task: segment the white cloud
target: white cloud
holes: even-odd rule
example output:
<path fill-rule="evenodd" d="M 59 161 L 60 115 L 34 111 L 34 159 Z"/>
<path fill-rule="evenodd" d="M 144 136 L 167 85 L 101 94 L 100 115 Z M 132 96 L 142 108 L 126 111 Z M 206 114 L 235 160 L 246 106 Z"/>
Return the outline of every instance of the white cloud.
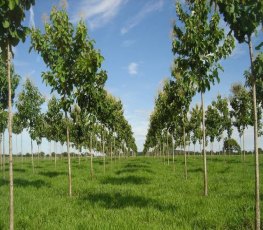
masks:
<path fill-rule="evenodd" d="M 125 34 L 130 30 L 139 24 L 147 15 L 151 13 L 159 10 L 163 7 L 164 1 L 165 0 L 159 0 L 157 1 L 153 1 L 149 2 L 146 4 L 144 6 L 136 15 L 129 20 L 128 20 L 126 24 L 121 30 L 121 34 Z"/>
<path fill-rule="evenodd" d="M 124 4 L 125 0 L 95 0 L 89 1 L 85 0 L 81 0 L 79 5 L 80 5 L 77 11 L 76 12 L 73 16 L 73 21 L 77 21 L 80 19 L 88 20 L 88 23 L 91 28 L 92 29 L 103 26 L 113 19 L 117 14 L 119 11 L 122 4 Z"/>
<path fill-rule="evenodd" d="M 33 8 L 31 5 L 30 12 L 29 27 L 31 28 L 35 28 L 34 13 Z"/>
<path fill-rule="evenodd" d="M 130 75 L 137 75 L 138 73 L 138 64 L 134 62 L 133 62 L 131 63 L 130 63 L 128 67 L 128 71 Z"/>

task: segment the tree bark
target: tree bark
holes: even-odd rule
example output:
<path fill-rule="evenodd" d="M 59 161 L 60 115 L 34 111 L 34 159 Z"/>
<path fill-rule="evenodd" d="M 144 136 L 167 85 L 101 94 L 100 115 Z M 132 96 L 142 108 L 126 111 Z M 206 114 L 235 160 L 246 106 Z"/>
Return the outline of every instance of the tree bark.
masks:
<path fill-rule="evenodd" d="M 167 159 L 168 157 L 167 162 L 169 166 L 169 149 L 168 136 L 168 130 L 167 133 Z"/>
<path fill-rule="evenodd" d="M 35 170 L 34 169 L 34 162 L 33 151 L 33 147 L 32 138 L 30 138 L 31 140 L 31 158 L 32 168 L 33 174 Z"/>
<path fill-rule="evenodd" d="M 185 138 L 185 128 L 183 125 L 183 138 L 184 152 L 184 165 L 185 179 L 187 180 L 188 177 L 187 172 L 187 158 L 186 149 L 186 145 L 185 141 L 186 143 Z"/>
<path fill-rule="evenodd" d="M 67 124 L 66 127 L 67 125 L 66 129 L 67 143 L 67 147 L 68 163 L 68 183 L 69 195 L 71 198 L 72 194 L 72 184 L 71 169 L 71 160 L 69 148 L 69 134 L 68 119 L 67 113 L 65 110 L 65 116 Z"/>
<path fill-rule="evenodd" d="M 206 158 L 205 141 L 205 116 L 204 101 L 203 92 L 201 92 L 201 96 L 202 112 L 202 122 L 203 126 L 202 124 L 203 130 L 203 156 L 204 172 L 204 195 L 207 196 L 208 194 L 208 187 L 207 170 L 207 162 Z"/>
<path fill-rule="evenodd" d="M 0 156 L 1 166 L 1 170 L 3 170 L 3 165 L 2 152 L 2 133 L 0 133 Z"/>
<path fill-rule="evenodd" d="M 104 139 L 104 135 L 102 135 L 102 151 L 104 155 L 103 160 L 104 173 L 105 175 L 106 169 L 106 159 L 105 148 Z"/>
<path fill-rule="evenodd" d="M 10 210 L 10 230 L 13 230 L 14 228 L 14 194 L 13 173 L 13 164 L 12 145 L 12 103 L 11 94 L 12 96 L 11 87 L 11 77 L 10 73 L 11 61 L 11 51 L 10 49 L 11 47 L 9 43 L 7 45 L 7 70 L 8 90 L 8 121 L 9 141 L 9 171 L 10 191 L 10 202 L 9 206 Z"/>
<path fill-rule="evenodd" d="M 259 170 L 259 163 L 258 144 L 258 125 L 257 110 L 256 91 L 256 76 L 254 75 L 253 62 L 253 53 L 251 37 L 249 37 L 249 50 L 251 66 L 252 79 L 253 99 L 254 120 L 254 142 L 255 162 L 255 229 L 259 230 L 260 228 L 260 189 Z"/>
<path fill-rule="evenodd" d="M 245 137 L 245 130 L 243 133 L 243 158 L 245 162 L 245 140 L 244 135 Z"/>
<path fill-rule="evenodd" d="M 3 132 L 3 179 L 5 179 L 5 132 Z"/>
<path fill-rule="evenodd" d="M 90 174 L 92 180 L 93 178 L 93 161 L 92 146 L 92 134 L 90 137 L 90 155 L 91 153 L 90 160 Z"/>

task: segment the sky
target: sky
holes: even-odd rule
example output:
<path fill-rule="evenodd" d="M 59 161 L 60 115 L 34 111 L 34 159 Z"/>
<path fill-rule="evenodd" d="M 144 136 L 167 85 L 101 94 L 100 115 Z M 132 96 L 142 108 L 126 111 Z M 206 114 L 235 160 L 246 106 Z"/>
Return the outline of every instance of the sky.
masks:
<path fill-rule="evenodd" d="M 27 26 L 43 29 L 43 22 L 48 20 L 50 12 L 53 6 L 66 8 L 72 23 L 76 24 L 81 18 L 87 23 L 89 36 L 96 41 L 95 47 L 100 50 L 105 59 L 102 67 L 108 72 L 108 79 L 105 86 L 107 90 L 122 101 L 124 109 L 124 115 L 132 127 L 139 151 L 142 151 L 149 123 L 149 117 L 154 107 L 155 98 L 162 85 L 163 79 L 171 76 L 171 67 L 174 57 L 172 50 L 172 25 L 176 21 L 175 0 L 77 0 L 48 0 L 44 1 L 36 0 L 36 4 L 26 14 L 26 18 L 23 23 Z M 205 102 L 207 106 L 219 94 L 229 97 L 231 84 L 235 82 L 244 82 L 243 73 L 249 66 L 248 46 L 236 43 L 236 47 L 231 56 L 221 63 L 225 71 L 220 73 L 220 83 L 212 86 L 210 91 L 205 94 Z M 50 88 L 42 82 L 41 73 L 47 69 L 39 54 L 33 51 L 29 54 L 30 42 L 30 37 L 24 42 L 13 48 L 15 56 L 13 60 L 16 72 L 22 77 L 22 83 L 29 77 L 47 100 L 51 97 Z M 253 131 L 251 127 L 245 133 L 247 149 L 253 149 Z M 29 137 L 24 130 L 23 137 L 24 152 L 29 152 Z M 262 38 L 262 33 L 253 37 L 253 42 L 257 45 Z M 44 140 L 40 150 L 48 151 L 50 147 Z M 196 95 L 193 99 L 192 106 L 200 102 L 200 95 Z M 15 146 L 21 146 L 20 137 L 17 142 L 13 142 Z M 46 102 L 42 108 L 44 112 L 47 108 Z M 20 85 L 16 91 L 17 95 L 21 90 Z M 238 138 L 236 130 L 233 136 Z M 222 21 L 221 26 L 227 27 Z M 262 138 L 259 144 L 262 148 Z M 18 152 L 20 147 L 14 147 Z"/>

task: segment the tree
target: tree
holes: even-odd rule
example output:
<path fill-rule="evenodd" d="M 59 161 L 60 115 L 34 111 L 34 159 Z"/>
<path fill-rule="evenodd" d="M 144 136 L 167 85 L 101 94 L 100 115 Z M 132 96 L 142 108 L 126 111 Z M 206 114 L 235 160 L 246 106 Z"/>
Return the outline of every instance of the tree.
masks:
<path fill-rule="evenodd" d="M 206 115 L 206 119 L 207 135 L 208 136 L 210 137 L 210 142 L 213 146 L 214 141 L 216 137 L 220 136 L 220 132 L 219 134 L 220 128 L 220 116 L 218 110 L 213 105 L 209 105 L 207 108 Z M 213 147 L 212 150 L 213 152 Z"/>
<path fill-rule="evenodd" d="M 190 123 L 192 134 L 191 138 L 192 142 L 194 145 L 194 154 L 195 152 L 195 146 L 198 139 L 200 144 L 201 144 L 202 136 L 201 124 L 202 118 L 202 112 L 201 108 L 197 105 L 194 107 L 193 107 L 190 113 Z"/>
<path fill-rule="evenodd" d="M 100 69 L 103 58 L 99 51 L 94 48 L 94 42 L 90 40 L 87 34 L 87 28 L 83 21 L 79 22 L 75 30 L 73 24 L 69 21 L 69 17 L 65 11 L 58 11 L 54 8 L 53 8 L 50 15 L 50 24 L 46 23 L 45 26 L 45 32 L 43 35 L 40 30 L 32 30 L 32 46 L 36 51 L 40 53 L 49 70 L 43 73 L 42 76 L 45 82 L 51 86 L 52 91 L 56 91 L 61 97 L 61 104 L 67 121 L 68 119 L 68 113 L 73 102 L 75 99 L 81 109 L 85 109 L 89 112 L 93 110 L 99 100 L 97 92 L 102 88 L 107 77 L 105 71 Z M 71 163 L 69 149 L 69 132 L 68 121 L 67 124 L 67 142 L 68 164 L 69 196 L 73 195 L 72 194 Z"/>
<path fill-rule="evenodd" d="M 237 84 L 233 84 L 231 88 L 232 95 L 230 97 L 230 104 L 232 108 L 230 112 L 231 116 L 235 119 L 233 123 L 233 124 L 237 129 L 241 138 L 243 135 L 243 154 L 245 154 L 244 145 L 244 132 L 248 125 L 253 125 L 253 122 L 251 118 L 251 114 L 253 114 L 252 103 L 252 101 L 249 93 L 246 88 L 242 85 L 238 83 Z M 242 156 L 245 157 L 245 155 Z"/>
<path fill-rule="evenodd" d="M 8 89 L 7 69 L 2 57 L 0 57 L 0 108 L 1 118 L 2 118 L 0 122 L 1 129 L 0 130 L 0 138 L 2 141 L 2 136 L 6 128 L 7 128 L 8 114 L 6 111 L 8 107 L 8 99 L 9 93 Z M 11 103 L 13 103 L 13 100 L 15 96 L 15 91 L 18 85 L 20 80 L 20 76 L 16 74 L 15 73 L 13 65 L 11 65 L 11 71 L 10 69 L 11 79 Z M 5 166 L 5 155 L 3 159 L 3 162 Z M 2 155 L 1 157 L 1 168 L 2 166 Z M 1 145 L 0 143 L 0 147 L 1 149 Z"/>
<path fill-rule="evenodd" d="M 39 124 L 39 120 L 41 116 L 41 106 L 44 102 L 44 98 L 38 90 L 32 83 L 28 78 L 24 83 L 22 92 L 20 93 L 18 97 L 18 102 L 17 100 L 16 105 L 22 124 L 22 126 L 27 128 L 29 132 L 31 139 L 31 145 L 32 167 L 34 173 L 33 145 L 32 140 L 36 140 L 36 134 L 35 130 L 38 129 Z"/>
<path fill-rule="evenodd" d="M 236 152 L 238 153 L 241 149 L 236 140 L 231 138 L 227 139 L 225 139 L 223 148 L 225 152 L 226 151 L 232 153 Z"/>
<path fill-rule="evenodd" d="M 239 43 L 244 43 L 244 42 L 248 44 L 250 59 L 251 66 L 252 84 L 253 97 L 254 131 L 254 141 L 255 163 L 255 207 L 256 205 L 255 214 L 255 229 L 260 230 L 260 196 L 259 187 L 260 189 L 259 180 L 259 167 L 258 144 L 258 119 L 257 114 L 256 83 L 257 79 L 256 78 L 253 62 L 254 58 L 252 43 L 252 35 L 256 30 L 258 26 L 263 24 L 262 17 L 263 19 L 263 5 L 262 1 L 246 0 L 248 1 L 238 0 L 225 1 L 223 0 L 213 0 L 219 7 L 219 11 L 223 16 L 224 20 L 229 26 L 235 37 Z"/>
<path fill-rule="evenodd" d="M 27 27 L 22 26 L 21 24 L 25 17 L 25 10 L 29 10 L 29 8 L 36 2 L 33 0 L 25 0 L 21 1 L 15 0 L 11 0 L 7 1 L 1 1 L 0 18 L 0 41 L 1 55 L 6 62 L 7 66 L 7 71 L 8 93 L 8 121 L 9 143 L 9 169 L 10 191 L 10 230 L 14 229 L 14 205 L 13 198 L 14 200 L 13 191 L 13 169 L 12 146 L 12 86 L 11 75 L 10 71 L 11 67 L 11 59 L 12 47 L 17 45 L 20 40 L 24 41 L 27 33 Z"/>
<path fill-rule="evenodd" d="M 224 29 L 219 28 L 219 22 L 220 18 L 218 12 L 212 12 L 211 8 L 206 1 L 198 0 L 189 1 L 184 11 L 180 3 L 177 1 L 176 8 L 178 17 L 181 22 L 174 26 L 173 54 L 178 54 L 174 62 L 174 68 L 178 74 L 182 76 L 185 85 L 194 85 L 197 92 L 201 93 L 202 118 L 203 136 L 203 148 L 204 170 L 204 195 L 208 196 L 207 170 L 205 144 L 205 115 L 203 95 L 207 89 L 210 90 L 210 85 L 215 83 L 215 81 L 219 81 L 219 70 L 223 68 L 218 63 L 222 58 L 226 58 L 232 51 L 234 44 L 232 36 L 225 37 Z"/>
<path fill-rule="evenodd" d="M 52 96 L 52 97 L 48 102 L 48 109 L 45 115 L 45 118 L 44 118 L 47 125 L 47 131 L 46 129 L 47 135 L 47 139 L 50 140 L 54 139 L 57 143 L 60 139 L 59 136 L 60 132 L 59 134 L 60 127 L 64 124 L 62 122 L 63 114 L 61 111 L 60 101 L 54 96 Z M 56 166 L 56 151 L 55 153 L 55 168 Z"/>

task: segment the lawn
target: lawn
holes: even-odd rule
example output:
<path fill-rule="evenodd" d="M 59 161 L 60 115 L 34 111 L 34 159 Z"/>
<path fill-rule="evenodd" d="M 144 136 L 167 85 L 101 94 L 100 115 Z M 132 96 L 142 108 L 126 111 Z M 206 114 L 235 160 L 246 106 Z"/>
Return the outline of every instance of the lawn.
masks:
<path fill-rule="evenodd" d="M 184 165 L 182 156 L 177 156 L 174 166 L 170 158 L 170 165 L 164 163 L 162 158 L 142 157 L 135 157 L 116 159 L 111 163 L 107 159 L 106 173 L 103 172 L 103 158 L 94 158 L 94 166 L 95 178 L 91 180 L 89 172 L 89 159 L 83 157 L 79 166 L 77 158 L 73 158 L 72 166 L 73 180 L 73 198 L 68 198 L 67 163 L 66 159 L 59 159 L 55 170 L 54 160 L 47 159 L 35 160 L 36 169 L 33 175 L 30 158 L 24 159 L 23 164 L 20 158 L 15 158 L 14 170 L 15 200 L 15 229 L 132 229 L 252 229 L 254 225 L 254 165 L 253 156 L 247 156 L 244 163 L 239 156 L 224 157 L 208 156 L 208 168 L 209 194 L 207 198 L 203 196 L 202 156 L 188 156 L 188 180 L 184 180 Z M 9 196 L 8 183 L 8 165 L 6 165 L 5 179 L 2 171 L 0 189 L 1 198 L 0 205 L 0 229 L 8 229 L 9 214 L 8 209 Z"/>

